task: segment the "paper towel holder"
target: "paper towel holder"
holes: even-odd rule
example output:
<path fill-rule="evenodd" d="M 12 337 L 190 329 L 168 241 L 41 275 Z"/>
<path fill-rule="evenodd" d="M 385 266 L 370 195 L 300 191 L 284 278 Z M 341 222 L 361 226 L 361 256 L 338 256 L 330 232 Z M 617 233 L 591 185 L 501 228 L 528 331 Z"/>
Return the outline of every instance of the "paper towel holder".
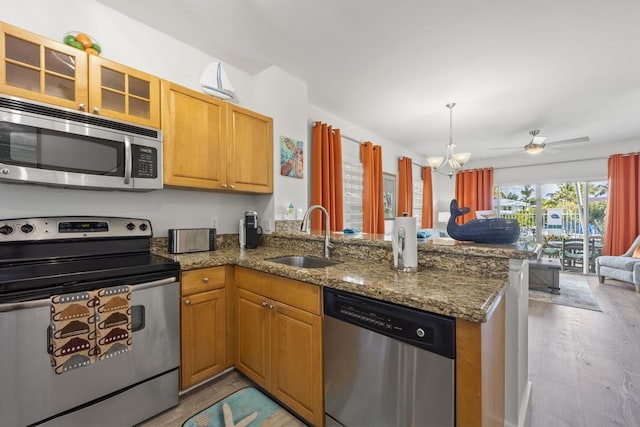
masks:
<path fill-rule="evenodd" d="M 405 227 L 396 227 L 396 223 L 394 221 L 394 228 L 392 232 L 393 268 L 395 270 L 403 272 L 414 272 L 418 271 L 417 258 L 417 253 L 414 254 L 414 262 L 417 264 L 413 266 L 406 266 L 404 258 L 406 254 L 405 253 L 407 238 Z M 407 212 L 403 212 L 402 218 L 408 218 L 409 216 Z M 415 227 L 413 230 L 415 241 Z M 417 247 L 415 251 L 417 251 Z"/>

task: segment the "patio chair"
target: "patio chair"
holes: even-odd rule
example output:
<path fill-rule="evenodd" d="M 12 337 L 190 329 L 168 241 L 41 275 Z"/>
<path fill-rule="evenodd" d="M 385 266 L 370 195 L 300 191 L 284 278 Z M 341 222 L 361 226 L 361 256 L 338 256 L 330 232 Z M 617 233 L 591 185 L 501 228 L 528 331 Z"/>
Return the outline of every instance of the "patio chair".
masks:
<path fill-rule="evenodd" d="M 634 284 L 636 292 L 640 293 L 640 259 L 637 248 L 640 246 L 640 236 L 637 236 L 630 248 L 626 252 L 620 256 L 599 256 L 596 260 L 596 273 L 601 284 L 604 283 L 605 278 L 611 278 Z"/>
<path fill-rule="evenodd" d="M 562 270 L 569 268 L 582 267 L 583 263 L 583 239 L 577 239 L 571 238 L 569 239 L 564 239 L 562 242 L 562 246 L 560 254 Z"/>

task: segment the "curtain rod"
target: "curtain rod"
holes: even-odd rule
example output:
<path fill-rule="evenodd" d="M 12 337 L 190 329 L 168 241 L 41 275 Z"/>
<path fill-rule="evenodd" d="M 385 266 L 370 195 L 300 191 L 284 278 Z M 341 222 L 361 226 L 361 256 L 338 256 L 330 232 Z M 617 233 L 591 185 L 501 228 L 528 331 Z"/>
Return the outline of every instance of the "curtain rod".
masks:
<path fill-rule="evenodd" d="M 341 132 L 341 137 L 343 138 L 359 144 L 362 145 L 366 144 L 364 143 L 366 142 L 348 136 Z M 314 122 L 313 125 L 314 129 L 316 127 L 316 123 L 318 122 Z M 332 129 L 332 131 L 335 135 L 335 130 Z"/>
<path fill-rule="evenodd" d="M 348 136 L 341 132 L 341 137 L 350 141 L 357 143 L 361 145 L 364 145 L 365 143 L 364 141 L 358 140 L 349 136 Z M 426 167 L 416 162 L 412 161 L 413 164 L 419 167 Z M 316 125 L 314 121 L 313 127 L 317 126 Z M 332 132 L 334 132 L 335 133 L 336 132 L 332 130 Z"/>

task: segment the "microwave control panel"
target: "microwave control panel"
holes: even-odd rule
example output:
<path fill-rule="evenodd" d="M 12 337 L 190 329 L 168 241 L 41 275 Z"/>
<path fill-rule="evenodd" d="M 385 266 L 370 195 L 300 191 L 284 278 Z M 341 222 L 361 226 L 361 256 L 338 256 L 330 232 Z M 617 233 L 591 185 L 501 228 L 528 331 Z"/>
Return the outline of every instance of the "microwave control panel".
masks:
<path fill-rule="evenodd" d="M 158 174 L 158 153 L 156 148 L 149 147 L 138 145 L 133 145 L 133 177 L 138 178 L 157 178 Z"/>

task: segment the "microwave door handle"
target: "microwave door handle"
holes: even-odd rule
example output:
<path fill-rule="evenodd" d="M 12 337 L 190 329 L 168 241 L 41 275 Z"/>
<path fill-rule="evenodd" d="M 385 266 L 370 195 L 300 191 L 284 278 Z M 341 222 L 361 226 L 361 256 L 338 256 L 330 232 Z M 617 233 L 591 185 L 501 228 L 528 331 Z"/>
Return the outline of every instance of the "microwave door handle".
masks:
<path fill-rule="evenodd" d="M 124 135 L 125 155 L 125 164 L 124 183 L 129 184 L 131 180 L 132 170 L 132 150 L 131 137 Z"/>

